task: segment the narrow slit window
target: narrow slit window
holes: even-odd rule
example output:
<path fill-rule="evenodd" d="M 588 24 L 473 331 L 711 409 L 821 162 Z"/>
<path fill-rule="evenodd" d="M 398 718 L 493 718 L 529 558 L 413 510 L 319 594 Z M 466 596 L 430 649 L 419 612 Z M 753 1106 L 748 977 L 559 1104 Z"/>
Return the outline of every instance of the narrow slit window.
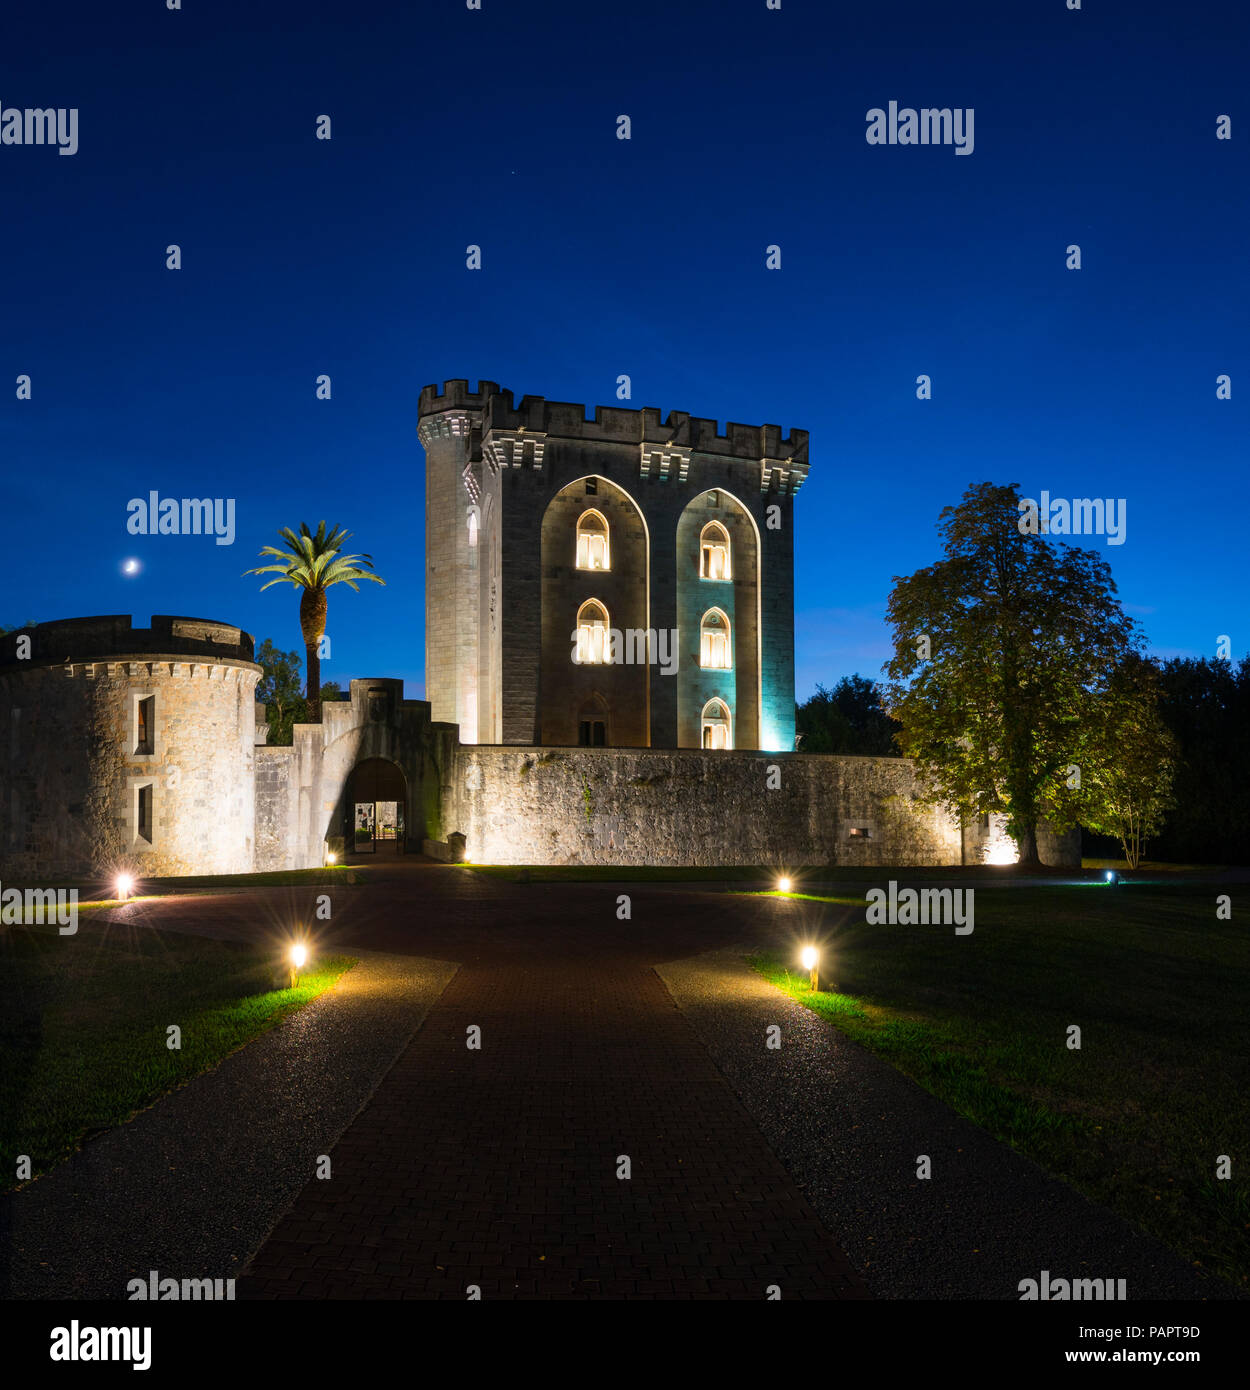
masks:
<path fill-rule="evenodd" d="M 151 844 L 153 837 L 153 784 L 148 784 L 137 788 L 136 823 L 137 838 Z"/>
<path fill-rule="evenodd" d="M 154 753 L 155 696 L 151 696 L 138 699 L 136 709 L 136 734 L 135 751 L 136 755 L 150 755 Z"/>

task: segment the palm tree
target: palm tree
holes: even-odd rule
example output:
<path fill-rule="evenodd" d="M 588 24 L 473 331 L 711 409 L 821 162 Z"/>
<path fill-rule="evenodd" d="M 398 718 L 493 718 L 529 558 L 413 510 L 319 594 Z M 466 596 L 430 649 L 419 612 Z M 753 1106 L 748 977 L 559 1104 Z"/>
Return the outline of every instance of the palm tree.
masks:
<path fill-rule="evenodd" d="M 321 521 L 315 536 L 303 522 L 298 535 L 289 528 L 280 528 L 283 547 L 264 546 L 259 557 L 273 557 L 280 562 L 246 571 L 247 575 L 276 574 L 275 578 L 262 585 L 262 592 L 273 584 L 287 582 L 303 590 L 300 606 L 300 621 L 306 652 L 308 722 L 319 723 L 321 718 L 321 689 L 319 643 L 325 631 L 327 610 L 327 587 L 342 581 L 358 592 L 358 581 L 365 579 L 385 585 L 384 580 L 373 572 L 373 560 L 369 554 L 340 554 L 341 547 L 352 534 L 336 526 L 327 535 L 325 522 Z"/>

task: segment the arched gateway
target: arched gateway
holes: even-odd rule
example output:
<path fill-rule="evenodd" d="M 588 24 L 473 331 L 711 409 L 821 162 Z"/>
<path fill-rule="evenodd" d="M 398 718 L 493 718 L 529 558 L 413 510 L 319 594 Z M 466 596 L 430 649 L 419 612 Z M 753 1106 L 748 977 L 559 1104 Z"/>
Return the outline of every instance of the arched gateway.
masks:
<path fill-rule="evenodd" d="M 406 829 L 407 780 L 400 766 L 386 758 L 374 757 L 363 760 L 353 768 L 349 781 L 346 813 L 350 820 L 350 828 L 344 828 L 348 853 L 403 853 Z"/>

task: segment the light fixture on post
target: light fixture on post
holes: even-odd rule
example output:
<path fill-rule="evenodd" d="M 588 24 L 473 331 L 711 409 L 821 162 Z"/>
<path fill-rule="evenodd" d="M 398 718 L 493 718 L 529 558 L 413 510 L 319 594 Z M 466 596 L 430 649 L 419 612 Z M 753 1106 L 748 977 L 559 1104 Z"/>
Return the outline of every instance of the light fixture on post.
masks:
<path fill-rule="evenodd" d="M 819 950 L 814 946 L 809 945 L 802 949 L 800 959 L 802 964 L 810 973 L 810 988 L 812 992 L 819 992 Z"/>
<path fill-rule="evenodd" d="M 296 943 L 291 946 L 289 957 L 290 961 L 290 988 L 294 990 L 297 986 L 298 970 L 303 967 L 307 960 L 307 948 L 301 943 Z"/>

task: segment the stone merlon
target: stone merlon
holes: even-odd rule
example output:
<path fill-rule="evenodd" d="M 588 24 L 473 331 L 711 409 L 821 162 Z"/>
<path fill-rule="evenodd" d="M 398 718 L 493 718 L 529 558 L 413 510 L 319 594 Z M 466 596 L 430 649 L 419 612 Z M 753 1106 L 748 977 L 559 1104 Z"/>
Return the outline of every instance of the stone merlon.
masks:
<path fill-rule="evenodd" d="M 479 381 L 477 392 L 470 392 L 467 379 L 446 380 L 440 394 L 437 384 L 426 385 L 420 393 L 419 414 L 421 418 L 457 409 L 473 415 L 473 426 L 487 432 L 494 430 L 514 432 L 528 431 L 552 437 L 633 444 L 667 444 L 707 454 L 754 460 L 767 459 L 790 462 L 799 473 L 807 471 L 809 431 L 794 428 L 784 437 L 778 424 L 751 425 L 729 422 L 722 436 L 718 421 L 673 410 L 665 419 L 658 408 L 632 409 L 597 405 L 590 419 L 583 404 L 550 401 L 540 396 L 525 395 L 517 405 L 513 405 L 513 392 L 491 381 Z"/>

